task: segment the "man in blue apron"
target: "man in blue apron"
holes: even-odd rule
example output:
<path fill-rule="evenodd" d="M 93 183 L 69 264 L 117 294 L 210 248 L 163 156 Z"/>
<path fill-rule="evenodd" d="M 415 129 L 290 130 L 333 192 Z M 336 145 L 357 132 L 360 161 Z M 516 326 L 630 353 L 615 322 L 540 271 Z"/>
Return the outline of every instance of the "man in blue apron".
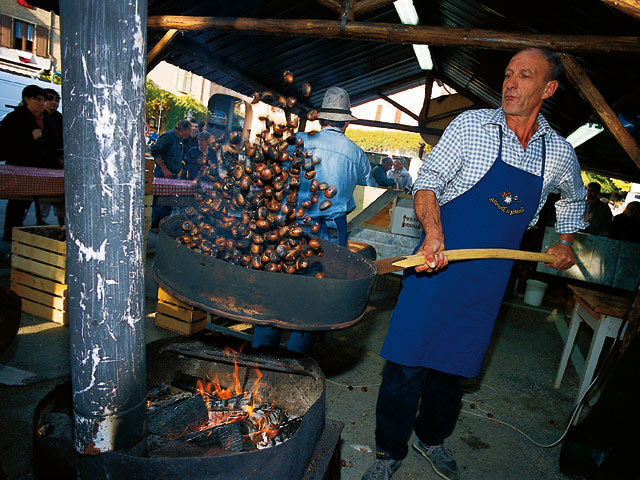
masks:
<path fill-rule="evenodd" d="M 408 450 L 408 441 L 413 427 L 418 439 L 412 447 L 427 459 L 440 477 L 453 480 L 459 478 L 456 462 L 444 441 L 455 426 L 462 396 L 460 381 L 480 374 L 512 265 L 512 260 L 482 260 L 459 262 L 450 265 L 441 251 L 451 249 L 491 247 L 517 249 L 525 229 L 536 223 L 538 213 L 550 192 L 560 192 L 562 198 L 556 203 L 558 243 L 546 251 L 557 256 L 550 267 L 566 270 L 576 262 L 572 248 L 574 233 L 584 227 L 584 189 L 574 149 L 551 128 L 539 112 L 544 101 L 555 93 L 560 65 L 557 55 L 537 49 L 526 49 L 513 56 L 505 71 L 502 93 L 502 107 L 494 110 L 474 110 L 463 113 L 451 123 L 421 168 L 414 189 L 414 208 L 425 232 L 416 251 L 425 255 L 426 264 L 405 272 L 402 291 L 391 317 L 389 331 L 380 354 L 387 360 L 376 406 L 376 460 L 364 475 L 363 480 L 388 479 L 399 467 Z"/>
<path fill-rule="evenodd" d="M 325 195 L 319 192 L 318 199 L 305 213 L 320 224 L 320 229 L 317 235 L 323 240 L 335 242 L 342 246 L 347 245 L 347 226 L 346 215 L 356 208 L 353 194 L 356 184 L 363 185 L 378 186 L 371 176 L 370 164 L 363 150 L 344 135 L 350 121 L 355 119 L 350 110 L 350 99 L 347 91 L 339 87 L 330 87 L 324 94 L 322 106 L 317 116 L 323 130 L 314 134 L 300 133 L 296 136 L 304 141 L 304 149 L 321 161 L 315 167 L 315 180 L 336 187 L 337 193 L 330 198 L 331 206 L 323 210 L 320 209 L 321 203 L 326 200 Z M 252 345 L 256 347 L 275 347 L 280 343 L 281 329 L 269 326 L 255 326 Z M 290 336 L 287 346 L 288 350 L 304 354 L 311 350 L 315 336 L 314 332 L 293 331 Z M 298 205 L 311 199 L 310 180 L 301 175 L 301 187 L 299 192 Z"/>

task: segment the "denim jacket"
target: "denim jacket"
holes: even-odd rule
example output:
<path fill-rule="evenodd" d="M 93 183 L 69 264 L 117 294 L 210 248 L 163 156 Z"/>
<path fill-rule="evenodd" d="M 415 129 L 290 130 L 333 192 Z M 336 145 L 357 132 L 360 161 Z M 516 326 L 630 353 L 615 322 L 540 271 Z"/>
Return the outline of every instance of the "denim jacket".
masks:
<path fill-rule="evenodd" d="M 325 127 L 319 132 L 313 135 L 306 133 L 298 133 L 304 142 L 304 150 L 313 152 L 313 156 L 322 159 L 316 167 L 316 179 L 320 182 L 325 182 L 337 188 L 337 193 L 331 200 L 332 206 L 324 211 L 319 211 L 319 205 L 326 198 L 323 192 L 318 192 L 318 202 L 311 207 L 306 213 L 313 218 L 333 219 L 346 214 L 355 209 L 355 202 L 353 198 L 353 191 L 356 184 L 363 185 L 378 186 L 371 176 L 370 164 L 363 150 L 343 134 L 337 127 Z M 310 181 L 301 176 L 301 185 L 299 203 L 310 198 L 309 187 Z"/>

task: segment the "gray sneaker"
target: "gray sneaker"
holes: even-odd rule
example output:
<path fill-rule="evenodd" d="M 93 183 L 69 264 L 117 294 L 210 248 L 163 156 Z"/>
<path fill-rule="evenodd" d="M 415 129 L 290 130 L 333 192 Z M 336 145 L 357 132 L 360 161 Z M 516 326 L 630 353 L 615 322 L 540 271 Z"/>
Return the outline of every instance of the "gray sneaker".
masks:
<path fill-rule="evenodd" d="M 361 480 L 389 480 L 396 471 L 400 468 L 402 461 L 389 458 L 376 458 L 376 459 L 367 470 Z"/>
<path fill-rule="evenodd" d="M 459 480 L 459 475 L 458 469 L 454 459 L 453 454 L 449 448 L 443 444 L 434 446 L 427 445 L 418 440 L 411 446 L 420 454 L 429 461 L 435 473 L 444 479 L 449 480 Z"/>

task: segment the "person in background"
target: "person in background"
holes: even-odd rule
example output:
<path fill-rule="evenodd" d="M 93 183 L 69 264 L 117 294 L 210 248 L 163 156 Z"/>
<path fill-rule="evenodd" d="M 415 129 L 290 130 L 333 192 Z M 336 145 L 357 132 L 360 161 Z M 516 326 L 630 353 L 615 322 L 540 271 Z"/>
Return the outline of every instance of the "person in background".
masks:
<path fill-rule="evenodd" d="M 412 185 L 412 179 L 409 173 L 406 169 L 402 163 L 400 159 L 394 158 L 393 161 L 393 168 L 387 172 L 387 176 L 391 179 L 393 179 L 395 184 L 395 188 L 404 191 L 408 193 L 411 189 Z"/>
<path fill-rule="evenodd" d="M 610 225 L 612 221 L 612 213 L 607 203 L 600 201 L 599 197 L 601 190 L 601 185 L 596 182 L 590 182 L 587 187 L 585 219 L 589 224 L 583 232 L 595 235 L 605 235 L 608 231 Z"/>
<path fill-rule="evenodd" d="M 162 178 L 177 178 L 178 173 L 182 167 L 185 154 L 185 149 L 184 144 L 185 140 L 191 136 L 192 124 L 187 120 L 180 120 L 173 129 L 162 134 L 154 144 L 150 146 L 149 150 L 155 161 L 154 176 Z M 152 219 L 151 228 L 157 228 L 161 219 L 171 215 L 172 207 L 157 205 L 157 197 L 154 196 L 152 212 Z"/>
<path fill-rule="evenodd" d="M 375 164 L 371 161 L 371 175 L 377 184 L 377 186 L 387 188 L 395 186 L 395 180 L 387 176 L 387 172 L 392 168 L 393 163 L 393 159 L 389 157 L 385 157 L 379 164 Z"/>
<path fill-rule="evenodd" d="M 22 92 L 22 101 L 16 109 L 5 116 L 0 125 L 0 142 L 3 146 L 1 159 L 8 165 L 15 165 L 40 168 L 54 168 L 55 162 L 50 146 L 50 140 L 53 135 L 49 122 L 45 121 L 44 114 L 46 93 L 42 88 L 36 85 L 27 85 Z M 12 228 L 22 226 L 26 214 L 31 204 L 31 200 L 8 200 L 6 207 L 3 241 L 12 241 Z M 38 222 L 42 222 L 41 217 Z"/>
<path fill-rule="evenodd" d="M 198 147 L 193 147 L 188 151 L 181 169 L 178 175 L 178 178 L 192 180 L 196 178 L 203 163 L 203 158 L 206 157 L 209 159 L 215 159 L 215 153 L 209 146 L 211 134 L 205 131 L 198 134 Z"/>
<path fill-rule="evenodd" d="M 58 111 L 60 100 L 60 96 L 56 90 L 48 88 L 44 90 L 46 95 L 45 104 L 45 108 L 43 114 L 46 120 L 50 124 L 53 135 L 49 142 L 51 154 L 55 160 L 54 164 L 56 169 L 64 169 L 63 119 L 62 114 Z M 52 205 L 57 219 L 60 226 L 64 225 L 64 219 L 65 215 L 64 202 L 59 202 L 55 203 L 41 203 L 41 217 L 45 219 L 48 215 Z"/>
<path fill-rule="evenodd" d="M 550 192 L 559 191 L 562 198 L 556 203 L 558 242 L 546 251 L 556 257 L 549 266 L 563 271 L 576 263 L 572 245 L 575 232 L 584 227 L 584 188 L 576 155 L 571 145 L 551 128 L 540 112 L 544 100 L 556 92 L 561 67 L 559 55 L 539 49 L 526 49 L 513 56 L 504 72 L 501 108 L 468 110 L 452 121 L 421 167 L 413 189 L 415 212 L 424 230 L 416 253 L 424 254 L 425 264 L 404 271 L 402 287 L 381 353 L 386 360 L 376 407 L 376 459 L 363 476 L 363 480 L 388 480 L 399 468 L 408 451 L 408 442 L 413 428 L 417 437 L 412 446 L 443 479 L 457 480 L 460 476 L 453 453 L 444 443 L 456 424 L 462 396 L 461 379 L 476 377 L 481 371 L 513 263 L 508 260 L 475 260 L 449 264 L 444 249 L 469 248 L 517 248 L 526 229 L 536 224 L 538 214 Z"/>
<path fill-rule="evenodd" d="M 633 201 L 628 204 L 622 213 L 614 216 L 607 235 L 609 238 L 637 243 L 640 243 L 640 201 Z"/>
<path fill-rule="evenodd" d="M 191 130 L 190 135 L 185 141 L 185 154 L 195 147 L 196 149 L 198 146 L 198 135 L 200 132 L 199 123 L 194 120 L 190 120 L 191 124 Z"/>
<path fill-rule="evenodd" d="M 351 114 L 349 95 L 345 89 L 338 87 L 330 87 L 324 94 L 323 101 L 317 117 L 322 127 L 321 131 L 313 135 L 298 133 L 297 138 L 303 139 L 305 151 L 313 151 L 314 157 L 322 159 L 315 169 L 315 180 L 337 187 L 337 193 L 330 200 L 332 205 L 324 211 L 319 210 L 320 200 L 307 210 L 307 215 L 320 224 L 320 230 L 317 235 L 323 240 L 335 242 L 342 246 L 347 245 L 347 228 L 346 215 L 356 208 L 353 194 L 356 184 L 375 186 L 375 182 L 371 176 L 370 164 L 363 150 L 344 135 L 350 121 L 356 119 Z M 252 344 L 255 348 L 270 349 L 275 348 L 280 344 L 281 330 L 275 327 L 255 325 Z M 315 340 L 315 332 L 305 331 L 292 331 L 287 344 L 287 350 L 301 354 L 309 353 Z M 309 187 L 310 180 L 301 175 L 301 186 L 298 199 L 298 205 L 311 198 Z"/>

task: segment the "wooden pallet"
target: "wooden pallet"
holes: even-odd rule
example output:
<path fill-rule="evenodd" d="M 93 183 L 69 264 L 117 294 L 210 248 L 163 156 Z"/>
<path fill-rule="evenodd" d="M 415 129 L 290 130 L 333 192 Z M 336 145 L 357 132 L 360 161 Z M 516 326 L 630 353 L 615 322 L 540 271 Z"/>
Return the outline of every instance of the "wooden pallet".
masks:
<path fill-rule="evenodd" d="M 186 335 L 190 335 L 206 329 L 207 313 L 184 303 L 177 299 L 159 287 L 155 319 L 155 326 Z"/>
<path fill-rule="evenodd" d="M 22 298 L 22 311 L 50 321 L 64 325 L 68 325 L 67 302 L 66 256 L 66 242 L 56 240 L 25 231 L 25 227 L 13 228 L 11 284 L 11 288 Z M 30 229 L 50 229 L 55 227 L 26 227 Z"/>

